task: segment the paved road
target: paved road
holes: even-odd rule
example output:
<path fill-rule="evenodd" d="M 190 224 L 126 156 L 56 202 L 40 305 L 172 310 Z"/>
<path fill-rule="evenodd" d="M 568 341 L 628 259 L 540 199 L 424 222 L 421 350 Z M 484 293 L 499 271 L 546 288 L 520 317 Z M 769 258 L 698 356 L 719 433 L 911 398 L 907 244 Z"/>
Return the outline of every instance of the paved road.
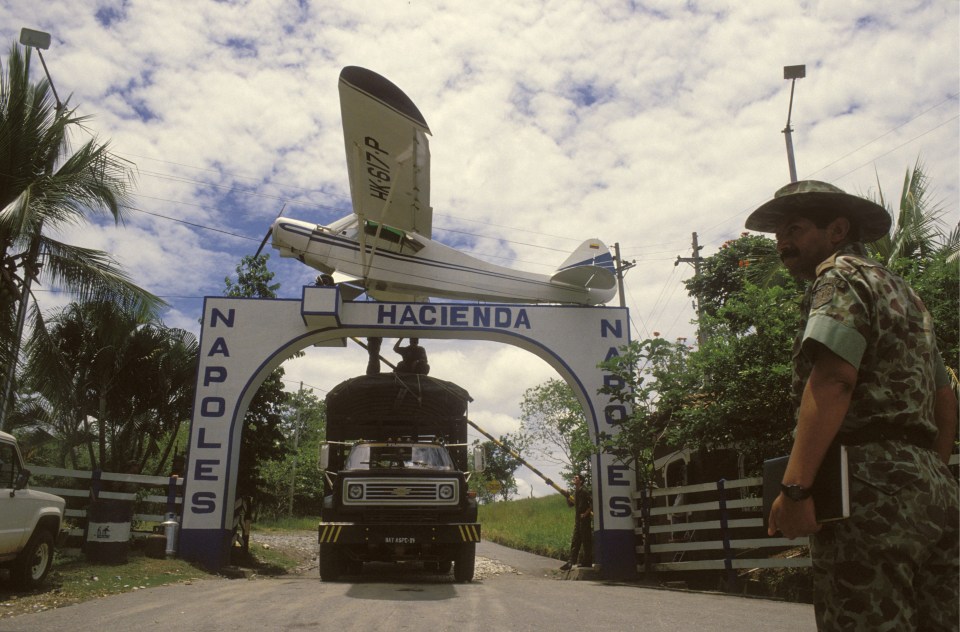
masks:
<path fill-rule="evenodd" d="M 649 589 L 629 585 L 586 581 L 561 581 L 556 578 L 557 561 L 508 549 L 486 542 L 479 546 L 477 554 L 506 564 L 514 570 L 467 584 L 454 584 L 450 578 L 384 569 L 387 574 L 347 583 L 322 583 L 314 570 L 301 576 L 244 580 L 212 579 L 127 593 L 41 613 L 0 620 L 0 632 L 133 632 L 177 630 L 215 632 L 328 630 L 369 632 L 422 631 L 484 632 L 505 630 L 563 632 L 584 631 L 669 631 L 806 632 L 815 630 L 812 606 L 730 596 Z"/>

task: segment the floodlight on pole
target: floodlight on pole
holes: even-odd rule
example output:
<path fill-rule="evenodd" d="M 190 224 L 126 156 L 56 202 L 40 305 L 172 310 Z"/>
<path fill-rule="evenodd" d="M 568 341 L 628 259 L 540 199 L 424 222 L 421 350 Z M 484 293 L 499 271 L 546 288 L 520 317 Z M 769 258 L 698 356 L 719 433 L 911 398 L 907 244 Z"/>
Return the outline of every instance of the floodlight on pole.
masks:
<path fill-rule="evenodd" d="M 42 54 L 41 50 L 45 50 L 49 49 L 51 42 L 51 35 L 48 33 L 26 28 L 22 28 L 20 34 L 19 41 L 21 45 L 36 49 L 45 73 L 55 98 L 58 113 L 62 108 L 62 104 L 59 99 L 58 95 Z"/>
<path fill-rule="evenodd" d="M 785 80 L 791 80 L 791 90 L 787 121 L 784 130 L 790 176 L 792 182 L 797 182 L 797 177 L 792 138 L 791 116 L 795 85 L 796 80 L 805 77 L 805 65 L 784 66 L 783 75 Z"/>

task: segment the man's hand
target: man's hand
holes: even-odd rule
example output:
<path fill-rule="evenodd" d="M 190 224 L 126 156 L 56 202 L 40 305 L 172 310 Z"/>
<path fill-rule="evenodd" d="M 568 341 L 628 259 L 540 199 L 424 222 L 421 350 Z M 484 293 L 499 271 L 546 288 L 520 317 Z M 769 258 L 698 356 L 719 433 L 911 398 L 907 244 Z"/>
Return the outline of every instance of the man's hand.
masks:
<path fill-rule="evenodd" d="M 768 523 L 768 535 L 773 536 L 779 531 L 788 539 L 811 535 L 819 531 L 822 527 L 816 521 L 815 506 L 811 497 L 800 501 L 795 501 L 787 498 L 781 493 L 772 505 Z"/>

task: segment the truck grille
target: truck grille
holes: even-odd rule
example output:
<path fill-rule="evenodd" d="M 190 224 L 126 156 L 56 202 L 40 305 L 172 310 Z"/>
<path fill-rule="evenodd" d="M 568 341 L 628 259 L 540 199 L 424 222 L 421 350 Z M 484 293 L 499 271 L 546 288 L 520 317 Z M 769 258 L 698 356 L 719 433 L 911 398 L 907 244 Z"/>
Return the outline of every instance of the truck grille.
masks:
<path fill-rule="evenodd" d="M 398 478 L 364 478 L 343 480 L 342 499 L 344 506 L 384 505 L 419 506 L 456 506 L 459 502 L 459 485 L 457 479 L 420 479 Z"/>

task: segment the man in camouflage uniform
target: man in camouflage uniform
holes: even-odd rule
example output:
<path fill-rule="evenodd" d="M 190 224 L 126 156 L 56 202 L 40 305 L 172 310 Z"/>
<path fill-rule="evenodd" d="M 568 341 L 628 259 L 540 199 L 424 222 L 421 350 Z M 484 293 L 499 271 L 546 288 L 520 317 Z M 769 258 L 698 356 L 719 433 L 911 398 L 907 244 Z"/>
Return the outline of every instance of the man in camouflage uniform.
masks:
<path fill-rule="evenodd" d="M 956 630 L 958 625 L 958 567 L 960 563 L 960 507 L 957 483 L 945 464 L 953 448 L 957 422 L 957 402 L 936 345 L 930 314 L 910 287 L 898 276 L 866 257 L 863 244 L 887 235 L 891 221 L 883 207 L 819 181 L 805 181 L 789 184 L 747 218 L 746 228 L 776 234 L 779 257 L 793 276 L 812 282 L 803 300 L 803 324 L 794 346 L 794 393 L 798 406 L 794 443 L 780 494 L 769 513 L 770 535 L 779 531 L 789 538 L 811 535 L 817 625 L 822 630 Z M 851 517 L 818 525 L 809 491 L 827 448 L 835 439 L 849 447 Z"/>

